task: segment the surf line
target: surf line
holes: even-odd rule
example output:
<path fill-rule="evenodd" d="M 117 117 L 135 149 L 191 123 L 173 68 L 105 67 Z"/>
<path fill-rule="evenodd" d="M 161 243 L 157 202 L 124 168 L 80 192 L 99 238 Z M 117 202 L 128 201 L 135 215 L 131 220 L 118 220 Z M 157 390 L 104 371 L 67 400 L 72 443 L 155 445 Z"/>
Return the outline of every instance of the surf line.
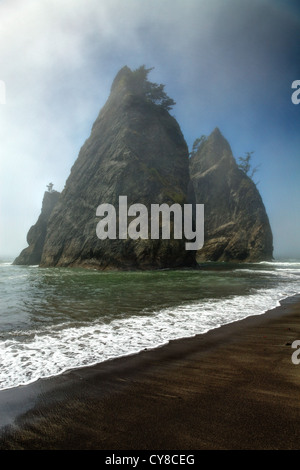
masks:
<path fill-rule="evenodd" d="M 149 222 L 149 215 L 147 207 L 143 204 L 137 203 L 133 204 L 128 207 L 127 196 L 119 196 L 119 205 L 117 211 L 112 204 L 106 203 L 100 204 L 96 210 L 96 216 L 103 218 L 97 223 L 96 230 L 97 237 L 101 240 L 110 239 L 125 239 L 130 238 L 134 240 L 141 239 L 149 239 L 149 235 L 152 240 L 160 239 L 171 239 L 171 226 L 173 226 L 173 235 L 174 239 L 185 239 L 190 241 L 185 243 L 185 250 L 198 250 L 202 248 L 204 243 L 204 204 L 183 204 L 175 203 L 170 206 L 166 203 L 160 204 L 151 204 L 150 213 L 150 225 Z M 128 224 L 128 217 L 135 217 Z M 150 226 L 150 235 L 149 232 L 149 224 Z"/>

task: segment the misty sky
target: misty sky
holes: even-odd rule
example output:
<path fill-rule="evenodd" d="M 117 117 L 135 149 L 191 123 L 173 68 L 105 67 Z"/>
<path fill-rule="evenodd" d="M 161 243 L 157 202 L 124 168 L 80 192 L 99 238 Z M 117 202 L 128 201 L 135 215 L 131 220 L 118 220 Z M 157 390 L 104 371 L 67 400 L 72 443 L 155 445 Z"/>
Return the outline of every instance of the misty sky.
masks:
<path fill-rule="evenodd" d="M 203 134 L 208 135 L 217 126 L 228 141 L 236 158 L 253 150 L 253 166 L 261 165 L 255 177 L 269 216 L 274 236 L 275 256 L 300 257 L 300 106 L 292 103 L 292 82 L 300 79 L 300 10 L 298 0 L 122 0 L 0 0 L 0 79 L 6 88 L 6 104 L 0 104 L 0 255 L 16 257 L 26 245 L 26 234 L 39 215 L 46 185 L 51 181 L 58 192 L 62 190 L 81 146 L 89 136 L 94 121 L 109 95 L 111 83 L 119 69 L 126 65 L 134 69 L 144 64 L 154 68 L 148 80 L 165 84 L 165 90 L 177 103 L 171 112 L 177 119 L 190 149 L 195 139 Z"/>

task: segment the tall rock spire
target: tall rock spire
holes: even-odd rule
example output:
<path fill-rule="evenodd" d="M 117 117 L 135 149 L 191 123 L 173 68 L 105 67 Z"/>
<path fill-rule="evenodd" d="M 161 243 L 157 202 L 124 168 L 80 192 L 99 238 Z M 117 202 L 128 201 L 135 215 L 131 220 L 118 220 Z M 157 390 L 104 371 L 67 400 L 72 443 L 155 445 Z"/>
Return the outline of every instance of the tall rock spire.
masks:
<path fill-rule="evenodd" d="M 268 217 L 261 197 L 255 184 L 237 165 L 228 142 L 223 136 L 217 127 L 201 145 L 195 155 L 190 160 L 190 173 L 194 188 L 196 202 L 205 204 L 205 242 L 197 257 L 198 261 L 238 261 L 252 262 L 272 259 L 273 249 L 273 237 Z"/>
<path fill-rule="evenodd" d="M 96 216 L 96 210 L 99 205 L 107 203 L 118 209 L 119 196 L 127 196 L 128 206 L 137 203 L 144 204 L 150 211 L 150 205 L 166 203 L 170 205 L 176 202 L 182 204 L 186 202 L 189 182 L 188 149 L 178 124 L 163 105 L 166 101 L 159 105 L 149 98 L 149 84 L 145 77 L 147 70 L 143 68 L 133 71 L 126 67 L 120 70 L 112 84 L 110 96 L 95 121 L 90 136 L 83 145 L 68 177 L 65 187 L 49 221 L 41 262 L 41 266 L 83 266 L 104 269 L 161 268 L 191 266 L 195 265 L 195 253 L 185 249 L 185 240 L 117 239 L 99 240 L 95 230 L 100 218 Z M 152 87 L 157 96 L 165 98 L 161 86 Z"/>

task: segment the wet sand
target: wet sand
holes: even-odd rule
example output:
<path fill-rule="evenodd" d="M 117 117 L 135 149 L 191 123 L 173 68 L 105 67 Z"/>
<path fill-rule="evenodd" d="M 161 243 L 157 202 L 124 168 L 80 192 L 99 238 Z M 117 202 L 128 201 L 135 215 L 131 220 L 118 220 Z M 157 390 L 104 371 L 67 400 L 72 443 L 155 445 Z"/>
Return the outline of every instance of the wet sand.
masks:
<path fill-rule="evenodd" d="M 196 337 L 174 341 L 163 347 L 63 374 L 59 377 L 41 380 L 33 384 L 0 392 L 0 449 L 47 449 L 125 450 L 292 449 L 300 449 L 300 365 L 292 364 L 292 341 L 300 339 L 300 295 L 284 301 L 281 306 L 263 315 L 255 316 L 227 325 Z"/>

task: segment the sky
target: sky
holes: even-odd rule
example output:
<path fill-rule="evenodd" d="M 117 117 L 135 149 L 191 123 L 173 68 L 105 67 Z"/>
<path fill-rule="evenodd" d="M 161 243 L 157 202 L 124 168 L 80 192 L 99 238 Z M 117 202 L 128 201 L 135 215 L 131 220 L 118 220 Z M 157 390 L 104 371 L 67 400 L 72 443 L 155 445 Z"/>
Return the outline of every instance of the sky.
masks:
<path fill-rule="evenodd" d="M 300 7 L 297 0 L 151 0 L 0 0 L 0 257 L 5 258 L 15 257 L 27 246 L 26 235 L 39 216 L 44 192 L 48 183 L 53 181 L 55 190 L 62 191 L 81 147 L 90 134 L 92 125 L 108 97 L 113 78 L 125 64 L 134 70 L 142 65 L 154 68 L 148 77 L 150 81 L 165 84 L 165 92 L 177 102 L 171 112 L 177 119 L 190 150 L 196 137 L 210 134 L 217 126 L 228 141 L 236 158 L 253 151 L 253 166 L 260 166 L 255 178 L 269 217 L 273 233 L 275 259 L 300 257 L 300 105 L 292 103 L 292 82 L 300 79 Z"/>

